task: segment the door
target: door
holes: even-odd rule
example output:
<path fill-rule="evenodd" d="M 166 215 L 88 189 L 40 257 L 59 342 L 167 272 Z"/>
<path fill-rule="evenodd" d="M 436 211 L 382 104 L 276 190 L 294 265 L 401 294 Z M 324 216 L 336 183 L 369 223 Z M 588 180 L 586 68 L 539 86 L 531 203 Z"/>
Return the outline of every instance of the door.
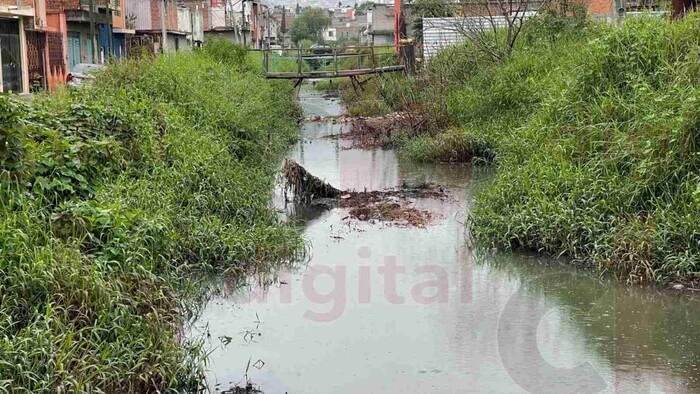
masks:
<path fill-rule="evenodd" d="M 8 20 L 2 19 L 0 22 L 0 62 L 2 70 L 2 84 L 4 93 L 9 91 L 18 92 L 22 92 L 22 75 L 21 52 L 19 34 L 19 22 L 15 20 Z"/>
<path fill-rule="evenodd" d="M 69 71 L 73 71 L 75 65 L 79 64 L 81 59 L 81 55 L 80 34 L 75 32 L 68 32 L 68 51 L 69 67 Z"/>
<path fill-rule="evenodd" d="M 34 31 L 26 31 L 27 52 L 28 70 L 30 90 L 32 92 L 36 92 L 40 90 L 46 89 L 46 76 L 44 68 L 45 58 L 45 45 L 46 37 L 45 33 Z"/>
<path fill-rule="evenodd" d="M 93 38 L 88 36 L 86 39 L 87 51 L 86 49 L 87 57 L 87 63 L 96 63 L 94 58 L 93 55 Z"/>

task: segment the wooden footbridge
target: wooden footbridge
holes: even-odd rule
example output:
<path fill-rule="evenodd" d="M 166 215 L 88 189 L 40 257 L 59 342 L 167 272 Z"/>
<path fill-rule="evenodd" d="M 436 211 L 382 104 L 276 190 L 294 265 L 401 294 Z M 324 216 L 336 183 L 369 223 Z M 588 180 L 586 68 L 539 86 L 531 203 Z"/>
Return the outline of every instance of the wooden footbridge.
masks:
<path fill-rule="evenodd" d="M 412 46 L 408 49 L 392 45 L 390 46 L 376 46 L 333 48 L 328 47 L 304 49 L 300 48 L 288 49 L 266 49 L 261 51 L 264 70 L 268 79 L 295 79 L 299 85 L 304 79 L 315 78 L 329 78 L 350 77 L 355 83 L 357 77 L 364 75 L 382 74 L 392 72 L 403 72 L 412 67 Z"/>

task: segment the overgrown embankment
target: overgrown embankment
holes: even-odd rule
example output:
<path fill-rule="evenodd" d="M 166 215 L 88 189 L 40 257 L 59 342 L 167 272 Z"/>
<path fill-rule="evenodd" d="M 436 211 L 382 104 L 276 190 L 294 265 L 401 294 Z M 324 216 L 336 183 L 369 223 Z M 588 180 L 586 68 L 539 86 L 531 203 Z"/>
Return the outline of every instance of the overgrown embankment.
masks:
<path fill-rule="evenodd" d="M 483 243 L 560 255 L 613 272 L 630 282 L 666 282 L 674 280 L 698 280 L 700 271 L 700 19 L 696 13 L 674 23 L 654 17 L 632 18 L 619 25 L 598 25 L 584 20 L 547 15 L 529 21 L 513 53 L 503 61 L 494 61 L 468 45 L 452 48 L 431 61 L 421 75 L 403 80 L 394 77 L 377 82 L 381 104 L 393 110 L 422 109 L 433 120 L 428 132 L 404 131 L 404 138 L 396 140 L 400 150 L 411 158 L 424 161 L 479 160 L 496 163 L 499 169 L 493 183 L 477 196 L 471 219 L 472 233 Z M 359 97 L 350 105 L 364 105 L 371 97 Z"/>
<path fill-rule="evenodd" d="M 246 271 L 253 265 L 291 260 L 300 248 L 298 233 L 279 223 L 268 204 L 276 163 L 287 141 L 296 136 L 299 112 L 288 84 L 269 85 L 246 60 L 244 51 L 219 42 L 196 53 L 128 61 L 110 67 L 92 86 L 40 96 L 28 104 L 6 96 L 0 98 L 0 333 L 0 390 L 14 392 L 87 392 L 132 393 L 196 390 L 200 385 L 201 353 L 196 343 L 183 343 L 182 328 L 188 304 L 198 291 L 192 280 L 206 270 Z"/>

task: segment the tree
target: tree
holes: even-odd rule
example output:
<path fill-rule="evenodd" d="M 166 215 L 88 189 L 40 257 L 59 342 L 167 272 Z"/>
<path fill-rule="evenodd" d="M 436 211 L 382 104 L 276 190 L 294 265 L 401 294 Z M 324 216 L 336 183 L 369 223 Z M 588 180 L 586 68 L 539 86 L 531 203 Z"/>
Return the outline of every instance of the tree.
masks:
<path fill-rule="evenodd" d="M 281 26 L 280 31 L 283 35 L 287 32 L 286 23 L 286 11 L 284 6 L 282 7 Z"/>
<path fill-rule="evenodd" d="M 291 38 L 294 43 L 298 44 L 300 40 L 311 40 L 317 42 L 322 42 L 322 31 L 331 24 L 331 19 L 322 9 L 316 8 L 307 8 L 292 22 L 291 31 Z"/>
<path fill-rule="evenodd" d="M 449 1 L 447 0 L 417 0 L 412 3 L 414 20 L 413 25 L 414 35 L 417 41 L 422 41 L 423 23 L 423 18 L 435 18 L 454 17 L 454 10 Z"/>
<path fill-rule="evenodd" d="M 356 14 L 363 14 L 367 13 L 367 10 L 373 6 L 373 2 L 371 1 L 364 1 L 358 5 L 355 3 Z"/>
<path fill-rule="evenodd" d="M 524 19 L 536 15 L 540 10 L 545 9 L 554 1 L 551 0 L 459 0 L 459 6 L 463 18 L 455 18 L 449 27 L 467 39 L 474 47 L 490 56 L 494 60 L 499 61 L 509 56 L 513 49 L 522 29 Z"/>

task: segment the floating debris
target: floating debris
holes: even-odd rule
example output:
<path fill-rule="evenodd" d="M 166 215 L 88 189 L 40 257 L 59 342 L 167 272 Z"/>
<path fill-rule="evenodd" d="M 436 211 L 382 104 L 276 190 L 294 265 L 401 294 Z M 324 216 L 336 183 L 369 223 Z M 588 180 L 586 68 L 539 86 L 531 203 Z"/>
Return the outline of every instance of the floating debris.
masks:
<path fill-rule="evenodd" d="M 425 227 L 431 220 L 433 216 L 429 211 L 421 210 L 411 207 L 406 195 L 402 195 L 400 190 L 359 192 L 341 195 L 340 208 L 349 208 L 349 217 L 358 220 L 371 222 L 375 221 L 388 222 L 392 222 L 397 225 L 401 225 L 411 227 Z"/>
<path fill-rule="evenodd" d="M 371 149 L 388 147 L 391 143 L 393 133 L 401 130 L 413 133 L 423 133 L 427 132 L 427 118 L 421 112 L 415 113 L 408 111 L 394 112 L 382 116 L 374 117 L 356 117 L 352 118 L 349 132 L 340 134 L 340 137 L 352 141 L 352 145 L 346 149 Z"/>
<path fill-rule="evenodd" d="M 411 187 L 405 184 L 398 188 L 376 191 L 366 191 L 360 192 L 347 190 L 341 191 L 314 176 L 293 160 L 286 160 L 283 173 L 286 180 L 286 188 L 294 194 L 293 201 L 301 203 L 316 205 L 314 201 L 323 201 L 321 205 L 329 208 L 335 205 L 349 209 L 349 215 L 342 220 L 355 219 L 361 221 L 372 222 L 376 221 L 389 222 L 400 226 L 425 227 L 433 219 L 433 215 L 428 211 L 414 208 L 412 200 L 416 198 L 448 198 L 444 187 L 432 184 L 427 184 Z M 332 198 L 333 204 L 329 203 Z"/>
<path fill-rule="evenodd" d="M 319 122 L 320 123 L 326 122 L 337 123 L 347 123 L 356 118 L 349 115 L 345 115 L 331 116 L 311 115 L 304 118 L 304 121 L 308 123 L 310 122 L 313 123 Z"/>
<path fill-rule="evenodd" d="M 336 198 L 341 194 L 339 190 L 309 173 L 301 166 L 293 160 L 285 160 L 283 174 L 286 180 L 285 188 L 293 193 L 293 202 L 307 203 L 314 199 L 321 198 Z"/>
<path fill-rule="evenodd" d="M 262 394 L 263 392 L 258 389 L 259 388 L 254 387 L 252 383 L 248 383 L 244 386 L 236 386 L 224 391 L 222 391 L 222 394 Z"/>

